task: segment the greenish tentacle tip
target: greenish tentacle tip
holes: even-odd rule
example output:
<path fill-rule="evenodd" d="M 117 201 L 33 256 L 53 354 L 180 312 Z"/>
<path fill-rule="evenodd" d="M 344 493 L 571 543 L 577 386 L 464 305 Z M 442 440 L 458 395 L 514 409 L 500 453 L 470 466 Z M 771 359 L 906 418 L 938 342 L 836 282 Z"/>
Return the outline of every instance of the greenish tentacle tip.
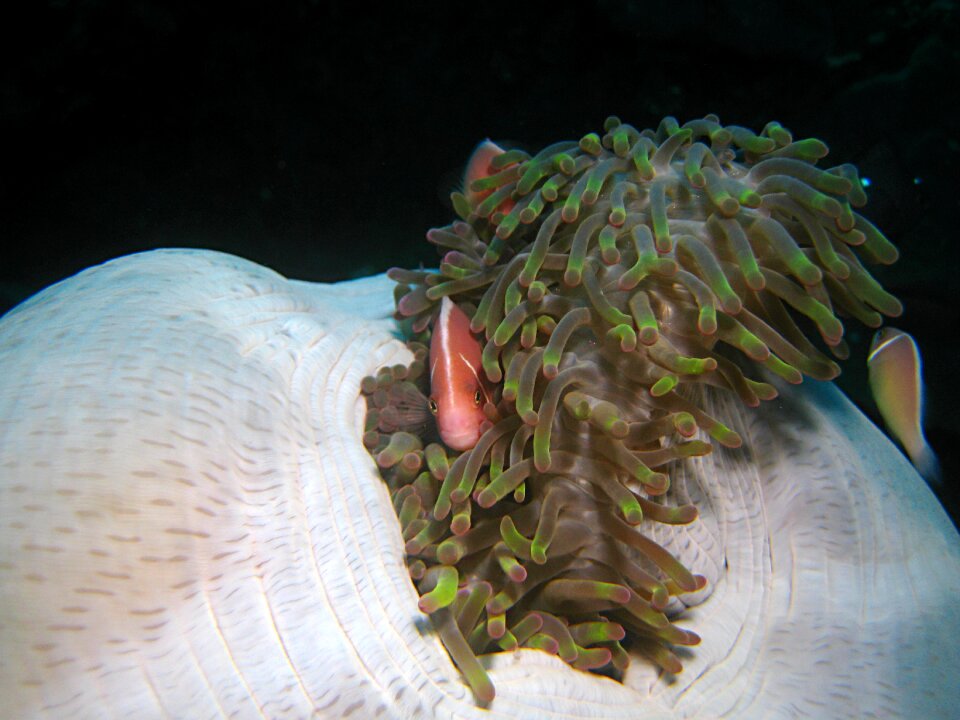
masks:
<path fill-rule="evenodd" d="M 459 219 L 426 235 L 439 254 L 439 271 L 394 269 L 396 316 L 415 358 L 411 365 L 384 368 L 359 383 L 368 408 L 361 436 L 390 492 L 412 580 L 445 648 L 481 706 L 492 702 L 496 691 L 479 657 L 526 647 L 554 654 L 576 669 L 622 679 L 632 663 L 651 663 L 667 674 L 683 671 L 678 645 L 694 648 L 709 624 L 694 633 L 673 624 L 682 607 L 710 594 L 706 579 L 687 566 L 694 556 L 672 555 L 650 537 L 698 520 L 697 508 L 682 500 L 670 481 L 677 465 L 711 452 L 715 443 L 734 450 L 743 444 L 738 432 L 697 405 L 698 387 L 709 386 L 752 407 L 777 396 L 763 375 L 770 372 L 790 382 L 834 377 L 847 353 L 842 318 L 850 317 L 874 327 L 903 308 L 870 274 L 869 264 L 895 262 L 898 250 L 860 211 L 867 199 L 854 166 L 826 164 L 828 149 L 820 140 L 798 138 L 776 121 L 757 132 L 707 116 L 683 123 L 669 116 L 649 130 L 609 117 L 600 132 L 550 145 L 532 156 L 520 151 L 495 152 L 451 201 Z M 442 445 L 426 405 L 429 394 L 428 346 L 443 296 L 465 310 L 479 342 L 487 428 L 473 448 L 459 453 Z"/>

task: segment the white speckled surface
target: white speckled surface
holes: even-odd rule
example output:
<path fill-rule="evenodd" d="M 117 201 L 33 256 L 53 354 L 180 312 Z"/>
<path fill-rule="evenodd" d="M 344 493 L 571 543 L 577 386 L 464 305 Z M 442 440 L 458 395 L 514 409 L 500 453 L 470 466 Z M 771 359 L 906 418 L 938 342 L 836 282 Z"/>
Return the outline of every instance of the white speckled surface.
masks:
<path fill-rule="evenodd" d="M 744 435 L 746 449 L 693 460 L 674 476 L 675 489 L 697 499 L 704 518 L 664 541 L 715 582 L 712 594 L 681 621 L 704 637 L 685 659 L 685 672 L 669 683 L 635 662 L 625 685 L 573 671 L 557 659 L 532 650 L 492 658 L 497 697 L 490 711 L 479 709 L 421 616 L 403 562 L 400 532 L 373 463 L 358 441 L 363 412 L 358 381 L 378 366 L 405 361 L 407 352 L 392 336 L 390 281 L 381 277 L 329 286 L 294 282 L 239 258 L 207 251 L 171 250 L 130 256 L 93 268 L 41 293 L 0 320 L 0 693 L 4 718 L 385 717 L 633 718 L 948 717 L 960 703 L 960 650 L 950 639 L 960 631 L 960 540 L 934 498 L 899 453 L 831 386 L 808 382 L 754 412 L 714 395 L 715 411 Z"/>

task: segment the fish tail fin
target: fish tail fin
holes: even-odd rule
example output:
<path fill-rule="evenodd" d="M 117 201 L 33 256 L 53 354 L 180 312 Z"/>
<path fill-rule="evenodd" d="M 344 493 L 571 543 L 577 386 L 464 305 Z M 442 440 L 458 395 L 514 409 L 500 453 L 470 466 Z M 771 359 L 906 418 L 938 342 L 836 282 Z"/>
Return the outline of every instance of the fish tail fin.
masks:
<path fill-rule="evenodd" d="M 943 487 L 943 480 L 941 467 L 938 459 L 929 444 L 924 443 L 918 451 L 912 455 L 911 459 L 918 472 L 931 487 L 939 489 Z"/>

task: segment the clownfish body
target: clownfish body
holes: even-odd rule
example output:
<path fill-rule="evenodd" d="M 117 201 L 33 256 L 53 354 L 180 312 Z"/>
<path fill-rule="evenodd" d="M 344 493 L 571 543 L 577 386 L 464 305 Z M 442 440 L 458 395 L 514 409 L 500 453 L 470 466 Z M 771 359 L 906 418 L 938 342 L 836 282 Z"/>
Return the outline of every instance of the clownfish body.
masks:
<path fill-rule="evenodd" d="M 873 338 L 867 360 L 870 385 L 878 408 L 889 430 L 902 445 L 919 473 L 931 484 L 940 484 L 940 471 L 937 459 L 925 438 L 922 430 L 923 392 L 920 355 L 916 344 L 911 336 L 899 330 L 887 327 L 878 331 Z"/>
<path fill-rule="evenodd" d="M 436 417 L 439 434 L 444 443 L 454 450 L 463 451 L 472 448 L 479 438 L 485 421 L 484 405 L 489 401 L 489 393 L 481 377 L 481 345 L 471 331 L 468 316 L 448 298 L 443 297 L 439 315 L 434 327 L 430 347 L 430 377 L 431 393 L 429 399 L 430 410 Z"/>

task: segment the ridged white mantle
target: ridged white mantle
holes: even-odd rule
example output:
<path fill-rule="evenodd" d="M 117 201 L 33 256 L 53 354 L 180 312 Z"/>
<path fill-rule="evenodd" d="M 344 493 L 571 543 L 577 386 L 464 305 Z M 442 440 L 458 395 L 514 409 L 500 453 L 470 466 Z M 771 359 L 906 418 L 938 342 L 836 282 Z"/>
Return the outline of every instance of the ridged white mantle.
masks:
<path fill-rule="evenodd" d="M 685 672 L 669 683 L 636 662 L 625 685 L 577 672 L 541 652 L 525 651 L 493 658 L 497 697 L 490 711 L 479 709 L 416 606 L 416 593 L 405 571 L 399 528 L 374 465 L 359 441 L 364 408 L 358 390 L 360 379 L 381 365 L 407 361 L 406 349 L 393 337 L 391 283 L 382 276 L 330 286 L 295 282 L 240 258 L 208 251 L 166 250 L 125 257 L 81 273 L 29 299 L 0 322 L 0 715 L 13 718 L 377 718 L 633 718 L 950 717 L 960 705 L 960 539 L 933 496 L 895 448 L 834 387 L 808 381 L 753 412 L 716 395 L 706 399 L 745 439 L 745 449 L 694 460 L 675 473 L 674 486 L 697 501 L 703 519 L 664 540 L 714 583 L 714 593 L 683 620 L 704 642 L 685 657 Z"/>

